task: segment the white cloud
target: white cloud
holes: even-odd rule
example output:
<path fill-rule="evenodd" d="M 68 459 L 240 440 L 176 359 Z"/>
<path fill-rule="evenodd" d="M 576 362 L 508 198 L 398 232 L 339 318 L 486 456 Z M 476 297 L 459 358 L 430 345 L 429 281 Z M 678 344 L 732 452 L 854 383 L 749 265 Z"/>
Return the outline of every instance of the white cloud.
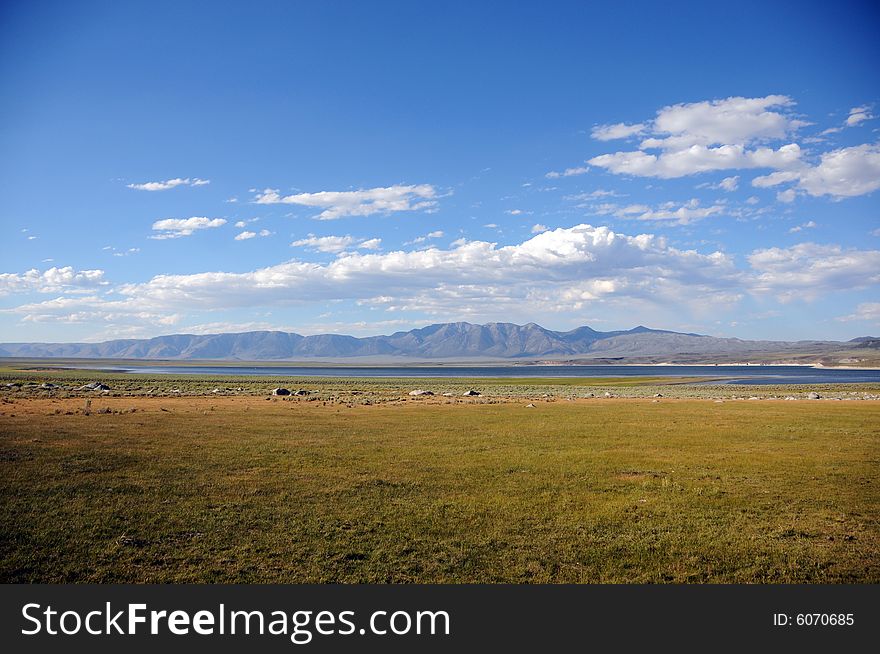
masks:
<path fill-rule="evenodd" d="M 675 178 L 703 172 L 738 169 L 759 168 L 784 168 L 792 166 L 800 160 L 801 150 L 797 144 L 792 143 L 775 149 L 764 147 L 751 150 L 742 145 L 723 145 L 712 147 L 700 144 L 695 144 L 679 150 L 665 150 L 660 155 L 650 154 L 643 151 L 620 152 L 602 155 L 590 159 L 588 163 L 595 166 L 605 168 L 616 174 L 665 178 Z"/>
<path fill-rule="evenodd" d="M 178 238 L 192 235 L 196 230 L 200 230 L 220 227 L 226 224 L 227 220 L 220 218 L 211 219 L 206 217 L 193 217 L 185 219 L 165 219 L 154 222 L 151 229 L 160 233 L 150 237 L 151 239 L 160 240 Z"/>
<path fill-rule="evenodd" d="M 777 201 L 784 203 L 790 203 L 795 200 L 796 194 L 793 189 L 790 189 L 776 193 L 776 197 Z"/>
<path fill-rule="evenodd" d="M 105 271 L 99 269 L 83 270 L 76 271 L 73 267 L 53 267 L 41 272 L 35 268 L 22 273 L 0 273 L 0 296 L 30 292 L 45 293 L 80 291 L 86 289 L 92 289 L 109 284 L 104 278 Z"/>
<path fill-rule="evenodd" d="M 102 249 L 112 251 L 112 256 L 116 257 L 120 257 L 129 256 L 140 252 L 140 248 L 134 247 L 119 251 L 114 247 L 109 246 Z"/>
<path fill-rule="evenodd" d="M 375 250 L 380 249 L 381 239 L 377 238 L 367 239 L 359 239 L 349 235 L 341 236 L 328 236 L 318 237 L 313 234 L 309 234 L 307 238 L 298 240 L 291 243 L 291 247 L 306 247 L 313 250 L 321 252 L 338 254 L 351 249 L 360 249 Z"/>
<path fill-rule="evenodd" d="M 782 301 L 807 300 L 836 291 L 864 288 L 880 283 L 880 250 L 847 249 L 837 245 L 800 244 L 792 247 L 754 250 L 747 258 L 748 269 L 736 268 L 733 257 L 722 252 L 705 253 L 673 247 L 665 238 L 649 234 L 625 235 L 601 226 L 582 225 L 547 230 L 513 246 L 461 239 L 453 247 L 379 253 L 353 251 L 353 236 L 340 251 L 327 241 L 302 239 L 306 247 L 329 245 L 338 256 L 325 263 L 294 260 L 247 272 L 210 271 L 183 275 L 158 275 L 146 282 L 120 285 L 110 293 L 83 297 L 69 296 L 5 309 L 30 321 L 93 322 L 100 325 L 167 324 L 205 312 L 267 306 L 276 307 L 347 300 L 389 312 L 418 312 L 444 319 L 451 317 L 518 316 L 554 312 L 568 314 L 597 302 L 606 307 L 674 307 L 681 312 L 711 312 L 733 308 L 744 292 L 775 297 Z M 75 272 L 67 271 L 61 282 L 29 281 L 28 288 L 74 290 Z M 24 277 L 35 280 L 44 275 L 36 271 L 0 279 L 11 292 L 21 292 Z M 93 271 L 91 281 L 80 279 L 80 285 L 103 283 L 103 271 Z"/>
<path fill-rule="evenodd" d="M 446 234 L 441 230 L 435 230 L 425 235 L 414 238 L 412 241 L 405 242 L 404 245 L 409 245 L 420 244 L 424 243 L 430 239 L 434 239 L 441 238 Z"/>
<path fill-rule="evenodd" d="M 247 230 L 243 231 L 235 236 L 233 240 L 240 241 L 252 239 L 258 237 L 266 237 L 272 234 L 268 229 L 264 229 L 257 232 Z"/>
<path fill-rule="evenodd" d="M 644 123 L 627 125 L 621 122 L 616 124 L 602 125 L 597 126 L 592 129 L 591 135 L 595 140 L 605 141 L 626 138 L 644 133 L 647 127 Z"/>
<path fill-rule="evenodd" d="M 706 207 L 701 206 L 698 199 L 694 198 L 683 204 L 679 204 L 672 202 L 663 203 L 655 208 L 642 204 L 633 204 L 623 206 L 611 203 L 606 203 L 592 207 L 594 213 L 600 215 L 612 215 L 618 218 L 632 220 L 664 222 L 679 225 L 687 225 L 714 215 L 720 215 L 726 212 L 726 208 L 720 204 L 716 204 Z"/>
<path fill-rule="evenodd" d="M 739 176 L 733 176 L 729 177 L 726 177 L 717 183 L 716 184 L 704 183 L 697 186 L 697 188 L 706 188 L 716 190 L 722 190 L 728 192 L 732 192 L 738 190 Z"/>
<path fill-rule="evenodd" d="M 315 193 L 300 193 L 281 197 L 277 189 L 266 189 L 253 200 L 259 204 L 293 204 L 323 209 L 315 218 L 322 220 L 332 220 L 350 216 L 367 216 L 379 213 L 389 213 L 405 211 L 432 210 L 436 208 L 438 194 L 434 187 L 428 184 L 419 185 L 399 185 L 353 191 L 323 191 Z"/>
<path fill-rule="evenodd" d="M 838 245 L 821 245 L 813 243 L 803 243 L 787 248 L 771 248 L 755 250 L 748 257 L 748 262 L 756 273 L 751 282 L 754 293 L 771 293 L 783 302 L 798 299 L 809 300 L 831 291 L 857 289 L 880 283 L 880 250 L 845 249 Z"/>
<path fill-rule="evenodd" d="M 357 247 L 358 249 L 371 250 L 381 250 L 381 238 L 373 238 L 364 241 L 360 243 Z"/>
<path fill-rule="evenodd" d="M 849 113 L 842 126 L 839 126 L 826 129 L 820 134 L 826 135 L 840 132 L 849 127 L 855 127 L 866 121 L 875 118 L 871 111 L 871 107 L 866 105 L 852 108 Z"/>
<path fill-rule="evenodd" d="M 552 179 L 563 177 L 566 177 L 582 175 L 590 171 L 590 169 L 587 165 L 582 167 L 578 167 L 568 168 L 561 172 L 553 171 L 546 173 L 545 177 Z"/>
<path fill-rule="evenodd" d="M 505 210 L 504 214 L 505 213 L 509 215 L 520 215 L 524 213 L 522 210 L 518 209 L 508 209 L 510 210 Z"/>
<path fill-rule="evenodd" d="M 606 197 L 616 197 L 620 195 L 614 190 L 596 189 L 594 191 L 565 196 L 565 199 L 570 200 L 589 200 L 598 199 Z"/>
<path fill-rule="evenodd" d="M 791 170 L 777 172 L 755 178 L 752 183 L 755 187 L 768 187 L 791 182 L 797 182 L 795 188 L 812 196 L 830 195 L 835 198 L 851 197 L 870 193 L 880 188 L 880 144 L 864 145 L 842 148 L 822 154 L 819 164 L 812 166 L 803 164 Z"/>
<path fill-rule="evenodd" d="M 862 106 L 851 109 L 845 122 L 847 126 L 852 127 L 859 125 L 861 123 L 874 117 L 870 112 L 870 107 L 866 106 Z"/>
<path fill-rule="evenodd" d="M 812 229 L 818 226 L 814 221 L 811 220 L 809 221 L 793 227 L 789 229 L 789 233 L 797 233 L 805 229 Z"/>
<path fill-rule="evenodd" d="M 794 103 L 787 96 L 772 95 L 761 98 L 730 97 L 726 99 L 668 106 L 660 110 L 654 120 L 640 126 L 652 136 L 642 141 L 637 151 L 619 152 L 601 155 L 591 159 L 586 163 L 620 174 L 666 178 L 674 178 L 707 171 L 762 167 L 785 168 L 798 160 L 801 154 L 799 146 L 792 143 L 775 150 L 767 147 L 749 147 L 759 142 L 786 137 L 806 123 L 792 117 L 787 111 Z M 660 150 L 659 154 L 648 153 L 644 150 Z"/>
<path fill-rule="evenodd" d="M 195 178 L 174 178 L 163 181 L 159 181 L 139 183 L 133 183 L 127 184 L 128 188 L 147 191 L 159 191 L 171 189 L 180 186 L 201 186 L 209 184 L 210 180 Z"/>
<path fill-rule="evenodd" d="M 880 324 L 880 302 L 868 302 L 859 304 L 856 308 L 855 312 L 849 315 L 838 317 L 836 320 L 843 322 L 858 321 L 865 321 Z"/>
<path fill-rule="evenodd" d="M 537 234 L 542 233 L 548 231 L 548 227 L 542 224 L 536 224 L 532 226 L 531 231 L 532 234 Z"/>
<path fill-rule="evenodd" d="M 606 227 L 579 226 L 549 230 L 516 245 L 503 246 L 483 241 L 463 241 L 449 249 L 434 248 L 383 253 L 340 252 L 334 260 L 325 264 L 295 260 L 249 272 L 209 272 L 187 275 L 159 275 L 144 283 L 122 285 L 116 289 L 119 300 L 91 298 L 87 302 L 39 303 L 16 308 L 12 311 L 44 320 L 96 313 L 170 315 L 222 309 L 347 300 L 359 301 L 390 311 L 419 311 L 440 316 L 486 314 L 519 315 L 524 311 L 569 311 L 605 298 L 634 299 L 665 306 L 674 301 L 697 306 L 735 302 L 738 275 L 729 256 L 719 252 L 708 254 L 671 247 L 665 239 L 648 234 L 629 236 L 614 232 Z M 315 240 L 313 246 L 329 243 Z"/>

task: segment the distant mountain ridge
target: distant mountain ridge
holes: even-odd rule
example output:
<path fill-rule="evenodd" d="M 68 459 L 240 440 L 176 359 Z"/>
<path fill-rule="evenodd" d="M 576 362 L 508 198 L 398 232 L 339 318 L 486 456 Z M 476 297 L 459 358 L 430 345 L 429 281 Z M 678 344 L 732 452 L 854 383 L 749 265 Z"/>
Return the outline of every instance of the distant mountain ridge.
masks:
<path fill-rule="evenodd" d="M 178 334 L 145 339 L 120 339 L 97 343 L 0 343 L 0 357 L 195 360 L 277 361 L 319 358 L 333 359 L 362 357 L 376 359 L 405 357 L 424 360 L 482 358 L 509 359 L 563 359 L 568 358 L 613 359 L 680 357 L 734 356 L 768 352 L 784 354 L 824 353 L 878 346 L 878 338 L 864 337 L 847 342 L 827 341 L 750 341 L 652 329 L 642 326 L 623 331 L 600 332 L 586 326 L 563 332 L 546 329 L 537 324 L 489 323 L 484 325 L 457 322 L 438 324 L 388 335 L 359 338 L 347 335 L 327 334 L 309 336 L 279 331 L 264 331 L 203 335 Z"/>

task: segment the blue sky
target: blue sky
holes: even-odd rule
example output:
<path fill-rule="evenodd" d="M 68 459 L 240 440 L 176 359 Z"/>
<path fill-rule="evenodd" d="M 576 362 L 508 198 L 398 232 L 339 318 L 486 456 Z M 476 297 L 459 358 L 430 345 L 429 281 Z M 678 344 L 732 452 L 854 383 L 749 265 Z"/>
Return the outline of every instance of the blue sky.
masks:
<path fill-rule="evenodd" d="M 453 320 L 530 322 L 556 329 L 653 327 L 752 338 L 847 338 L 880 332 L 880 53 L 878 11 L 868 3 L 763 2 L 712 3 L 425 3 L 285 2 L 3 3 L 0 18 L 0 341 L 67 341 L 258 329 L 375 334 Z"/>

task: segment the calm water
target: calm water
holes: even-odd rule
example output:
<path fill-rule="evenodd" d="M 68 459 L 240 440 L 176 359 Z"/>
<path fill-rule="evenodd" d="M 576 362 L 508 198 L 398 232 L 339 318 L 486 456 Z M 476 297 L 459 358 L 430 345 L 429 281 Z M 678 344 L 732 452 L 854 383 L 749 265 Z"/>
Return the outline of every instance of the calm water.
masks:
<path fill-rule="evenodd" d="M 712 383 L 743 384 L 791 384 L 880 382 L 880 370 L 852 370 L 815 368 L 796 366 L 521 366 L 436 366 L 404 367 L 315 367 L 287 366 L 270 367 L 250 366 L 185 366 L 161 365 L 159 366 L 121 368 L 116 370 L 141 374 L 198 375 L 258 375 L 276 377 L 460 377 L 476 378 L 489 377 L 523 378 L 536 377 L 570 378 L 575 377 L 713 377 Z"/>

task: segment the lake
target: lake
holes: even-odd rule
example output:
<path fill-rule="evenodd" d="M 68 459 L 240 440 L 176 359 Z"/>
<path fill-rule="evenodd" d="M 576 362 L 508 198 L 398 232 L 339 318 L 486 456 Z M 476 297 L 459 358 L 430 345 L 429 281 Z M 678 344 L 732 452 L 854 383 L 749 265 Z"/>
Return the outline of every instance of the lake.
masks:
<path fill-rule="evenodd" d="M 530 378 L 651 377 L 712 377 L 717 379 L 705 383 L 762 385 L 775 384 L 880 383 L 880 370 L 815 368 L 804 366 L 692 366 L 685 365 L 669 366 L 538 366 L 487 366 L 435 365 L 399 367 L 383 366 L 360 367 L 310 366 L 275 366 L 157 365 L 150 366 L 114 367 L 113 371 L 155 375 L 180 375 L 304 377 L 398 377 Z"/>

